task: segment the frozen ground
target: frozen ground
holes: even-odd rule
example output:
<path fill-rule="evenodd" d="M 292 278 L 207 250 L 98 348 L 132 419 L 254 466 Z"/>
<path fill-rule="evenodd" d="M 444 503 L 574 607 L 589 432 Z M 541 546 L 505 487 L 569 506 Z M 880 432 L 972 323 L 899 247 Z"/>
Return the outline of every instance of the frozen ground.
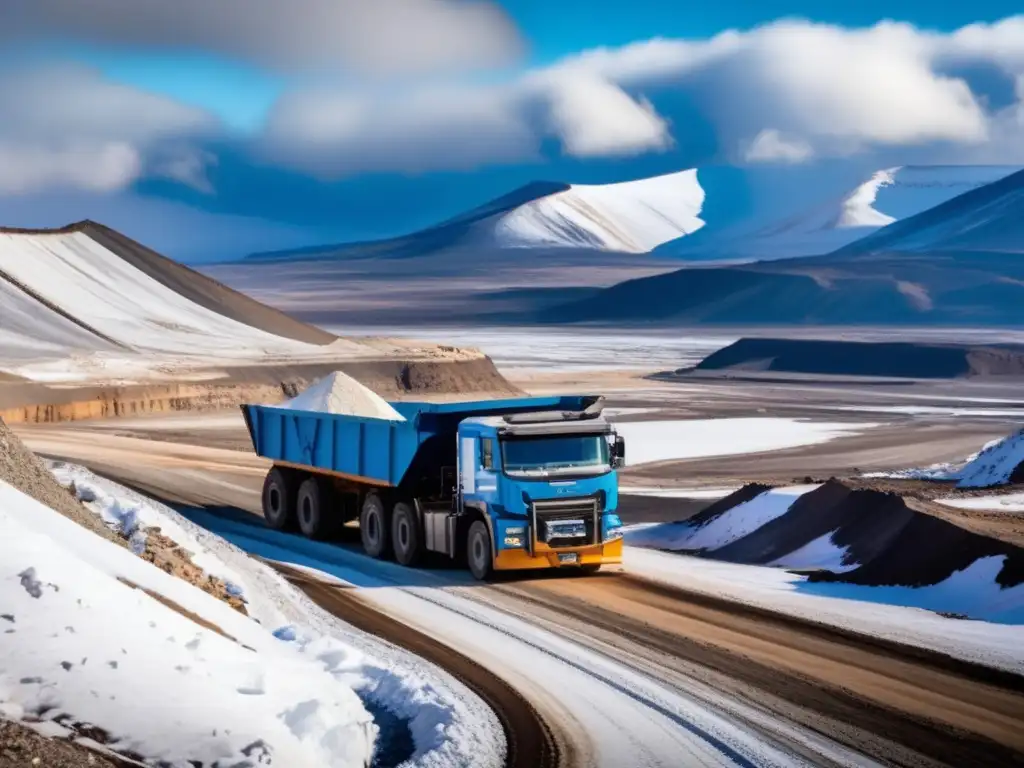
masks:
<path fill-rule="evenodd" d="M 358 655 L 340 645 L 330 660 L 313 651 L 282 643 L 263 627 L 210 596 L 91 533 L 7 485 L 0 482 L 0 519 L 5 533 L 0 539 L 0 588 L 7 627 L 0 670 L 0 700 L 4 715 L 15 720 L 34 713 L 51 721 L 59 715 L 104 729 L 113 748 L 172 763 L 252 760 L 263 764 L 365 766 L 372 753 L 376 729 L 351 685 L 343 683 L 358 672 Z M 175 610 L 141 591 L 146 589 L 179 607 Z"/>
<path fill-rule="evenodd" d="M 209 573 L 224 578 L 245 601 L 251 618 L 93 535 L 38 504 L 24 504 L 4 485 L 0 511 L 11 507 L 3 521 L 6 532 L 31 524 L 24 535 L 2 537 L 23 556 L 4 559 L 4 584 L 17 584 L 26 568 L 35 568 L 33 579 L 58 586 L 46 604 L 47 619 L 76 629 L 58 634 L 62 644 L 39 642 L 48 623 L 30 624 L 15 615 L 15 625 L 32 648 L 0 663 L 0 699 L 9 717 L 37 706 L 44 700 L 128 740 L 132 750 L 148 755 L 203 758 L 211 750 L 221 758 L 262 739 L 274 754 L 275 763 L 290 766 L 363 765 L 373 745 L 374 727 L 365 707 L 387 710 L 411 732 L 414 750 L 406 764 L 426 766 L 502 765 L 505 741 L 495 715 L 457 681 L 420 660 L 353 629 L 321 611 L 273 571 L 169 509 L 77 467 L 61 465 L 54 469 L 60 481 L 71 482 L 110 525 L 125 531 L 155 526 L 193 554 L 193 561 Z M 239 641 L 230 643 L 116 580 L 119 576 L 174 601 Z M 176 716 L 161 710 L 193 699 L 204 702 L 178 731 L 166 727 Z M 55 600 L 85 600 L 90 611 L 69 619 L 74 603 L 54 612 Z M 113 697 L 103 709 L 91 710 L 86 690 L 106 691 Z M 61 674 L 21 674 L 24 664 L 43 671 L 51 662 Z M 142 607 L 123 621 L 125 601 Z M 27 686 L 10 682 L 35 677 L 44 681 Z M 139 691 L 149 692 L 145 707 L 138 705 Z M 128 696 L 134 701 L 133 718 L 125 709 Z M 101 636 L 117 626 L 116 641 Z M 71 659 L 76 666 L 60 671 L 61 662 Z M 181 754 L 181 743 L 191 744 L 189 755 Z M 223 723 L 209 737 L 210 723 Z M 136 661 L 125 662 L 122 646 Z M 104 665 L 106 653 L 116 666 Z"/>
<path fill-rule="evenodd" d="M 871 423 L 835 423 L 783 418 L 723 418 L 664 421 L 618 422 L 615 429 L 627 439 L 627 465 L 632 466 L 654 462 L 763 452 L 823 443 L 837 438 L 859 434 L 879 425 Z"/>
<path fill-rule="evenodd" d="M 735 341 L 736 336 L 705 332 L 687 335 L 669 331 L 661 333 L 644 332 L 628 333 L 596 329 L 592 331 L 578 329 L 537 327 L 526 328 L 376 327 L 331 326 L 327 330 L 346 337 L 377 336 L 416 339 L 428 338 L 437 343 L 474 347 L 489 355 L 504 374 L 562 371 L 596 371 L 619 370 L 664 371 L 696 364 L 710 353 Z"/>
<path fill-rule="evenodd" d="M 733 564 L 627 546 L 624 556 L 624 570 L 649 579 L 789 614 L 903 643 L 934 649 L 947 654 L 1024 674 L 1024 585 L 1000 591 L 993 580 L 1002 562 L 977 561 L 972 567 L 931 588 L 886 588 L 806 581 L 808 577 L 777 568 Z M 936 609 L 986 618 L 990 621 L 949 619 L 935 614 Z"/>
<path fill-rule="evenodd" d="M 1011 494 L 998 494 L 977 497 L 937 499 L 938 502 L 948 506 L 964 509 L 968 509 L 1012 513 L 1024 513 L 1024 493 L 1013 493 Z"/>
<path fill-rule="evenodd" d="M 589 764 L 610 768 L 626 765 L 661 766 L 695 765 L 794 766 L 806 763 L 763 740 L 720 713 L 731 706 L 721 694 L 715 694 L 717 706 L 710 707 L 610 655 L 590 649 L 558 627 L 537 620 L 536 616 L 512 609 L 497 595 L 480 589 L 467 574 L 406 569 L 391 563 L 369 560 L 358 552 L 279 533 L 194 509 L 190 517 L 253 554 L 302 567 L 357 586 L 364 598 L 387 613 L 453 646 L 526 690 L 532 691 L 567 722 L 583 728 L 590 740 Z M 764 720 L 764 716 L 744 710 L 744 715 Z"/>

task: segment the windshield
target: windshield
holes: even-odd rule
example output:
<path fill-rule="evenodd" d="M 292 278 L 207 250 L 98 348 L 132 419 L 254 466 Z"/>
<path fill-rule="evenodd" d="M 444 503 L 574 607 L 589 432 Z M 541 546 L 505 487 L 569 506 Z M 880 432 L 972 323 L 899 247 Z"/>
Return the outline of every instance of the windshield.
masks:
<path fill-rule="evenodd" d="M 610 460 L 608 439 L 602 435 L 586 435 L 584 436 L 561 436 L 507 439 L 502 441 L 502 452 L 504 471 L 509 472 L 547 471 L 580 468 L 608 468 Z"/>

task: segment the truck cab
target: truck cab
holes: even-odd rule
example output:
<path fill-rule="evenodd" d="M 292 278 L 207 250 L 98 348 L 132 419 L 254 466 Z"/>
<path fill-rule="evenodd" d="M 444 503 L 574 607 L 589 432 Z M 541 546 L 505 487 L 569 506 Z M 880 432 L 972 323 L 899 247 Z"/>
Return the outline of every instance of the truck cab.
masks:
<path fill-rule="evenodd" d="M 467 564 L 476 578 L 485 578 L 491 571 L 575 566 L 586 572 L 594 572 L 604 564 L 622 562 L 621 521 L 616 512 L 618 501 L 616 470 L 624 457 L 624 443 L 600 414 L 584 419 L 577 414 L 543 413 L 478 417 L 464 419 L 458 430 L 458 477 L 457 512 L 463 516 L 475 516 L 487 527 L 488 541 L 483 541 L 481 528 L 467 535 L 466 550 Z"/>

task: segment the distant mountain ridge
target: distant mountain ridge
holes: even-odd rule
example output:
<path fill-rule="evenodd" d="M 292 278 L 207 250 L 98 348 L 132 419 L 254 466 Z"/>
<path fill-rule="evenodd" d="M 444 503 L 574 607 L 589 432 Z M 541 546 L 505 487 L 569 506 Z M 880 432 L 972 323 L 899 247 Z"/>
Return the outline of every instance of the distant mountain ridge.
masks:
<path fill-rule="evenodd" d="M 766 223 L 728 227 L 716 230 L 713 222 L 697 236 L 668 244 L 661 249 L 663 253 L 681 258 L 706 260 L 725 259 L 749 261 L 819 255 L 832 252 L 897 222 L 930 209 L 964 193 L 987 185 L 1021 170 L 1019 166 L 980 165 L 958 166 L 910 166 L 882 168 L 845 193 L 803 210 Z"/>
<path fill-rule="evenodd" d="M 446 250 L 473 249 L 585 249 L 624 253 L 647 253 L 663 243 L 693 233 L 705 225 L 700 215 L 705 196 L 694 168 L 674 173 L 627 182 L 598 185 L 581 185 L 552 182 L 535 182 L 433 226 L 407 235 L 388 239 L 255 254 L 248 259 L 263 261 L 345 258 L 408 258 L 433 255 Z"/>

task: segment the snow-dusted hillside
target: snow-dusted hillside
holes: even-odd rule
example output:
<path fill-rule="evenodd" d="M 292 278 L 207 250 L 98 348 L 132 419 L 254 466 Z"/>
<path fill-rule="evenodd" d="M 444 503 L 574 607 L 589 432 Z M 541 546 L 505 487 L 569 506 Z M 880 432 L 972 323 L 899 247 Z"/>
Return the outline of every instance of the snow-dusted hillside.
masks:
<path fill-rule="evenodd" d="M 98 378 L 137 379 L 163 370 L 285 361 L 317 361 L 374 356 L 370 345 L 342 339 L 300 322 L 158 255 L 104 227 L 85 222 L 59 231 L 0 231 L 0 370 L 35 381 L 68 381 Z"/>
<path fill-rule="evenodd" d="M 997 442 L 988 445 L 959 472 L 958 487 L 967 488 L 975 487 L 981 488 L 1007 484 L 1024 463 L 1024 428 Z"/>
<path fill-rule="evenodd" d="M 672 252 L 685 257 L 747 259 L 772 259 L 829 253 L 869 235 L 889 225 L 928 210 L 960 195 L 1003 178 L 1021 169 L 1013 166 L 904 166 L 879 170 L 845 194 L 829 199 L 811 208 L 766 224 L 742 225 L 714 231 L 714 222 L 698 237 L 667 246 Z"/>
<path fill-rule="evenodd" d="M 600 185 L 571 185 L 568 189 L 538 198 L 501 214 L 486 224 L 498 245 L 505 247 L 561 246 L 640 253 L 648 252 L 665 242 L 691 234 L 705 225 L 699 215 L 706 195 L 698 180 L 696 168 L 671 174 L 624 183 Z"/>

